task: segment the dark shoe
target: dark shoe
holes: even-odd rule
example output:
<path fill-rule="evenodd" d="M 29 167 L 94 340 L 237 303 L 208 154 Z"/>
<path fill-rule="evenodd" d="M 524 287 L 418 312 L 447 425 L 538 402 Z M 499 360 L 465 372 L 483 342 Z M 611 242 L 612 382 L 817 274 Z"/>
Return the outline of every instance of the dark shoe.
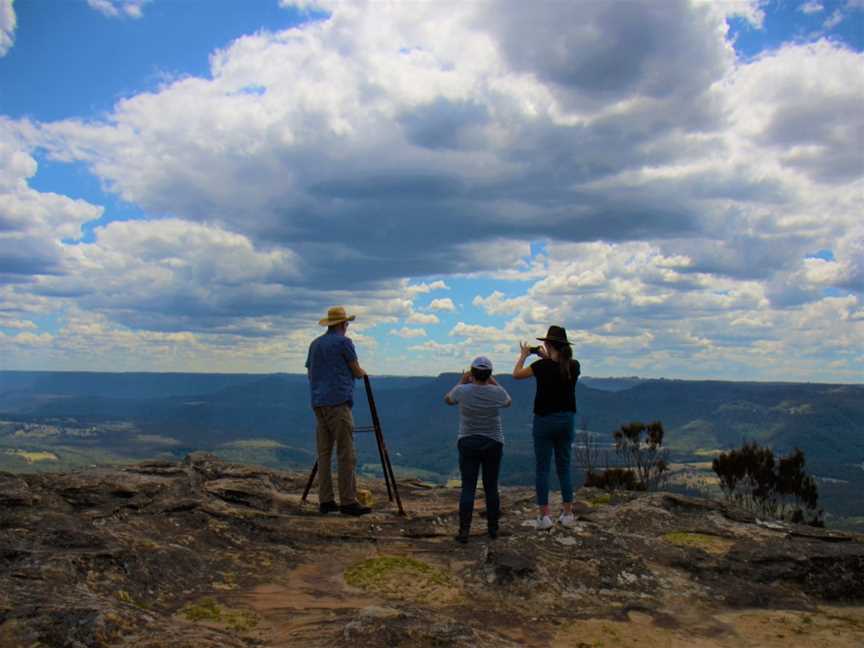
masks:
<path fill-rule="evenodd" d="M 327 514 L 331 512 L 339 511 L 339 507 L 334 500 L 329 502 L 326 502 L 319 504 L 319 512 L 322 514 Z"/>
<path fill-rule="evenodd" d="M 496 539 L 498 536 L 498 527 L 496 526 L 494 527 L 489 527 L 488 530 L 488 536 L 492 539 Z"/>
<path fill-rule="evenodd" d="M 458 542 L 462 544 L 467 544 L 469 537 L 470 531 L 470 527 L 460 527 L 458 534 L 453 538 Z"/>
<path fill-rule="evenodd" d="M 356 502 L 350 505 L 342 506 L 339 509 L 341 514 L 346 515 L 356 516 L 360 516 L 365 515 L 371 513 L 371 508 L 363 506 Z"/>

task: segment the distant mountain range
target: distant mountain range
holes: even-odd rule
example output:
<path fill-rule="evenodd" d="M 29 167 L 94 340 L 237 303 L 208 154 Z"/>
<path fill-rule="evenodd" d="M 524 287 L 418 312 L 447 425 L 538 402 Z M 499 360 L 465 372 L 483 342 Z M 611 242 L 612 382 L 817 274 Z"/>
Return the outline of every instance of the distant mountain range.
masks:
<path fill-rule="evenodd" d="M 109 457 L 116 460 L 169 454 L 175 456 L 196 449 L 213 450 L 233 459 L 294 467 L 312 462 L 314 419 L 308 403 L 308 385 L 304 375 L 45 372 L 0 372 L 0 447 L 0 468 L 51 468 L 51 462 L 23 466 L 21 453 L 53 452 L 61 465 L 64 458 L 79 457 L 82 462 Z M 864 483 L 864 385 L 769 383 L 587 377 L 577 386 L 578 426 L 591 432 L 599 444 L 611 444 L 611 433 L 622 424 L 635 420 L 663 422 L 674 461 L 705 463 L 716 451 L 740 446 L 744 440 L 754 440 L 782 454 L 797 446 L 804 449 L 811 472 L 823 478 L 820 488 L 825 504 L 844 517 L 860 517 L 864 525 L 864 506 L 859 495 Z M 432 377 L 373 377 L 371 381 L 386 440 L 396 467 L 437 481 L 456 474 L 455 442 L 458 412 L 443 403 L 443 396 L 459 378 L 455 373 Z M 533 457 L 530 431 L 534 383 L 501 376 L 498 381 L 512 394 L 514 406 L 504 412 L 506 445 L 503 482 L 529 484 L 533 479 Z M 359 381 L 354 415 L 358 426 L 370 424 L 365 394 Z M 374 442 L 360 438 L 358 442 L 360 461 L 373 467 L 377 460 Z"/>

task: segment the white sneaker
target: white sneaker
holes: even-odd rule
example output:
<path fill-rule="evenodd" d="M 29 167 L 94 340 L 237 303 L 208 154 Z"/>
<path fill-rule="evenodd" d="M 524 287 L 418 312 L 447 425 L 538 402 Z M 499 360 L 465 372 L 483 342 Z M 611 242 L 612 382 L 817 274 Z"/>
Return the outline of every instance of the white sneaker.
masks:
<path fill-rule="evenodd" d="M 546 515 L 537 519 L 535 528 L 538 530 L 547 530 L 553 527 L 553 523 L 551 519 L 548 515 Z"/>
<path fill-rule="evenodd" d="M 577 523 L 573 514 L 569 514 L 562 512 L 557 521 L 563 526 L 567 528 L 575 527 Z"/>

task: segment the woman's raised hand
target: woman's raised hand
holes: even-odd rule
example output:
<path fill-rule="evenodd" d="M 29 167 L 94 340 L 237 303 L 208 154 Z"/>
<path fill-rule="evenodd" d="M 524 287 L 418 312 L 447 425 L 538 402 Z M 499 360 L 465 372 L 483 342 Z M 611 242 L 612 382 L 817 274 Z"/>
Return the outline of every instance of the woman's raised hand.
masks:
<path fill-rule="evenodd" d="M 524 341 L 520 341 L 520 355 L 523 360 L 529 356 L 531 352 L 530 353 L 530 348 L 529 343 Z"/>

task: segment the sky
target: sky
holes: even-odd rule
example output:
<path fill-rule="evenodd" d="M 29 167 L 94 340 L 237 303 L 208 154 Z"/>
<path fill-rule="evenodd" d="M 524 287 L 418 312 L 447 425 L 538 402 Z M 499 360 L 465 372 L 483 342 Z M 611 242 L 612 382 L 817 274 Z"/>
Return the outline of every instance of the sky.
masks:
<path fill-rule="evenodd" d="M 300 0 L 0 0 L 0 370 L 299 372 L 328 307 L 340 304 L 357 317 L 348 331 L 369 374 L 431 375 L 464 369 L 474 355 L 488 355 L 499 373 L 512 370 L 520 340 L 535 340 L 551 325 L 565 326 L 585 376 L 862 383 L 864 371 L 864 0 L 648 0 L 415 2 Z"/>

